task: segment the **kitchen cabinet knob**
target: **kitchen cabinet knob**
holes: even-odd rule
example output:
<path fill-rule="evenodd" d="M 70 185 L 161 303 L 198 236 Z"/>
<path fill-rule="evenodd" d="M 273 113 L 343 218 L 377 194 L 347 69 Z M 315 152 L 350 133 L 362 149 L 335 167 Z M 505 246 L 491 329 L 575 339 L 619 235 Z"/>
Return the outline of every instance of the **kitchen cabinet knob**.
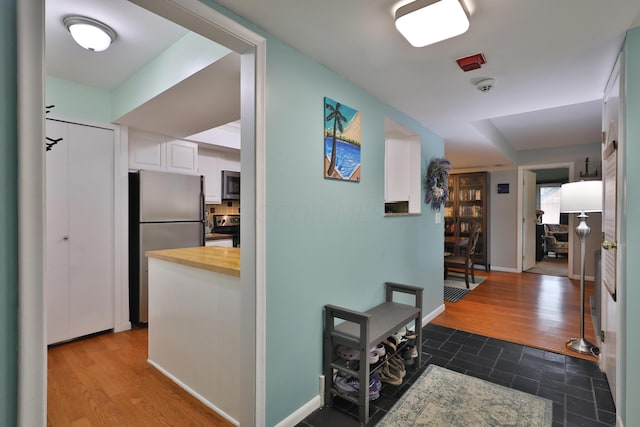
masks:
<path fill-rule="evenodd" d="M 63 240 L 68 241 L 69 240 L 69 236 L 63 236 Z"/>

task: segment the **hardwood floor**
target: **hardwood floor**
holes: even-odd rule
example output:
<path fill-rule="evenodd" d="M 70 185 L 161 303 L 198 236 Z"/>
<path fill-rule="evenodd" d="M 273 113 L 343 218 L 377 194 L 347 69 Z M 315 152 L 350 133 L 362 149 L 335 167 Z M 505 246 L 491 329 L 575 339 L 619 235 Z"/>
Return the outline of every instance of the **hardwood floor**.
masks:
<path fill-rule="evenodd" d="M 50 348 L 48 352 L 48 427 L 71 426 L 75 427 L 94 426 L 233 426 L 230 422 L 205 406 L 147 363 L 147 329 L 136 329 L 126 332 L 100 335 Z"/>
<path fill-rule="evenodd" d="M 48 352 L 48 425 L 52 427 L 63 426 L 231 426 L 232 424 L 188 394 L 146 362 L 147 352 L 147 329 L 136 329 L 131 331 L 102 335 L 50 348 Z M 526 273 L 522 274 L 491 272 L 483 283 L 456 303 L 445 302 L 446 310 L 431 323 L 590 360 L 597 360 L 594 356 L 582 355 L 566 350 L 565 343 L 568 338 L 579 335 L 579 281 L 566 278 Z M 587 304 L 585 324 L 585 337 L 595 343 L 593 328 Z M 586 296 L 593 295 L 593 282 L 586 282 Z"/>
<path fill-rule="evenodd" d="M 526 273 L 521 274 L 498 272 L 491 272 L 483 283 L 456 303 L 445 302 L 446 311 L 434 319 L 432 323 L 563 354 L 590 360 L 598 360 L 593 356 L 580 354 L 566 349 L 565 344 L 568 338 L 580 336 L 580 290 L 579 281 L 563 277 Z M 585 338 L 592 343 L 596 343 L 588 302 L 590 296 L 594 294 L 593 282 L 585 281 Z"/>

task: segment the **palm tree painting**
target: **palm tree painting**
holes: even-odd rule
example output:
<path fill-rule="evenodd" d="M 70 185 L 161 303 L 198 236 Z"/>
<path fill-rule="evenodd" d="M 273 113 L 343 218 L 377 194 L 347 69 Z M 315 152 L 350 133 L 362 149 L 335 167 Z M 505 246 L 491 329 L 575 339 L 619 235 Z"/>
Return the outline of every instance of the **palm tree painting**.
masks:
<path fill-rule="evenodd" d="M 325 97 L 324 102 L 324 172 L 325 178 L 360 182 L 361 116 L 359 112 L 341 103 Z"/>

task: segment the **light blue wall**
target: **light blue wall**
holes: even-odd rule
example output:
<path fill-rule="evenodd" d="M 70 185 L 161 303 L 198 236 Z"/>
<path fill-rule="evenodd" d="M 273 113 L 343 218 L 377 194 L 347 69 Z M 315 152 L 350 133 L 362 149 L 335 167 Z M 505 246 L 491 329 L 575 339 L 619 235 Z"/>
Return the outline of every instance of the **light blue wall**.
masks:
<path fill-rule="evenodd" d="M 147 64 L 121 85 L 113 91 L 112 98 L 113 108 L 111 121 L 117 119 L 199 71 L 231 52 L 230 50 L 195 33 L 190 32 L 184 36 Z"/>
<path fill-rule="evenodd" d="M 626 107 L 625 120 L 626 132 L 624 145 L 626 152 L 623 158 L 626 175 L 623 180 L 622 193 L 626 201 L 626 210 L 622 212 L 623 218 L 621 231 L 626 234 L 621 251 L 626 267 L 622 273 L 621 283 L 624 288 L 621 292 L 620 308 L 623 326 L 619 333 L 622 340 L 622 353 L 619 365 L 621 373 L 624 400 L 618 406 L 626 426 L 640 425 L 640 364 L 637 363 L 640 357 L 640 313 L 638 309 L 640 302 L 640 287 L 637 282 L 640 275 L 640 226 L 638 219 L 640 215 L 640 169 L 637 164 L 640 159 L 640 89 L 640 27 L 628 32 L 626 41 L 625 52 L 626 69 L 625 90 Z"/>
<path fill-rule="evenodd" d="M 0 307 L 0 426 L 14 426 L 17 422 L 17 315 L 18 294 L 17 217 L 17 121 L 16 110 L 17 106 L 16 39 L 16 0 L 0 0 L 0 61 L 4 64 L 0 68 L 0 234 Z"/>
<path fill-rule="evenodd" d="M 323 305 L 334 304 L 365 311 L 383 301 L 383 282 L 392 281 L 425 287 L 424 313 L 429 313 L 442 304 L 442 224 L 435 224 L 433 212 L 424 203 L 422 216 L 384 218 L 384 120 L 387 116 L 422 135 L 422 171 L 430 158 L 445 153 L 442 140 L 344 79 L 270 37 L 267 43 L 267 212 L 266 284 L 267 298 L 267 406 L 267 425 L 274 425 L 317 395 L 322 358 Z M 362 112 L 362 171 L 360 184 L 323 179 L 323 100 L 326 96 Z"/>
<path fill-rule="evenodd" d="M 55 114 L 105 123 L 111 123 L 122 116 L 165 91 L 176 84 L 230 53 L 230 50 L 195 33 L 188 33 L 139 70 L 130 78 L 113 90 L 102 89 L 66 80 L 52 76 L 46 76 L 46 105 L 56 105 L 50 110 Z"/>
<path fill-rule="evenodd" d="M 50 76 L 46 76 L 45 87 L 46 92 L 45 97 L 47 105 L 56 105 L 51 109 L 51 113 L 105 123 L 110 123 L 112 119 L 111 95 L 110 91 L 89 86 Z"/>

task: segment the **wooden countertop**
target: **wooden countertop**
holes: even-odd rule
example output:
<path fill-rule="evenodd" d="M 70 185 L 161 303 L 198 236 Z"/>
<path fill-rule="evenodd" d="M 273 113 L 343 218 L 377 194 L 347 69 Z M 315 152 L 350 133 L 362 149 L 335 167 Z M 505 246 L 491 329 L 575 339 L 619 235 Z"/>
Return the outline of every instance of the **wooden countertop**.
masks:
<path fill-rule="evenodd" d="M 196 247 L 148 251 L 144 254 L 149 257 L 197 268 L 225 274 L 238 277 L 240 276 L 240 249 L 236 248 L 213 246 Z"/>

